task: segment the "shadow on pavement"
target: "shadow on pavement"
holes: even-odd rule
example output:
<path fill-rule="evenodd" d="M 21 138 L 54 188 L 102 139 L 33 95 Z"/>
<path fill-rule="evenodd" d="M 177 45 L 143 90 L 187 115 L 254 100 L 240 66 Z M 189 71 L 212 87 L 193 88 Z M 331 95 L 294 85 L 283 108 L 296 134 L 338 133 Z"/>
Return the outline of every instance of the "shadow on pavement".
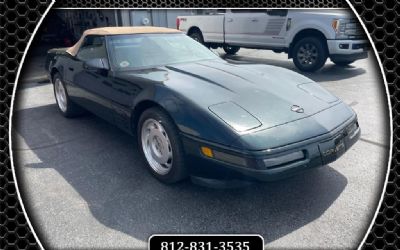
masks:
<path fill-rule="evenodd" d="M 339 196 L 347 185 L 347 178 L 329 166 L 314 170 L 280 182 L 257 184 L 242 189 L 221 190 L 209 189 L 194 185 L 188 181 L 174 185 L 165 185 L 157 181 L 146 169 L 137 149 L 135 139 L 96 117 L 90 116 L 74 119 L 66 119 L 60 115 L 55 104 L 17 111 L 14 115 L 14 128 L 22 137 L 30 149 L 37 155 L 41 162 L 33 164 L 23 165 L 18 156 L 20 151 L 29 149 L 23 144 L 14 143 L 15 168 L 21 184 L 21 193 L 28 213 L 40 213 L 40 210 L 29 210 L 33 207 L 28 197 L 24 197 L 24 191 L 33 187 L 25 185 L 27 176 L 21 176 L 19 170 L 26 167 L 33 168 L 54 168 L 71 185 L 87 203 L 94 217 L 105 226 L 130 235 L 145 242 L 151 234 L 158 233 L 255 233 L 263 235 L 266 242 L 270 242 L 298 229 L 320 217 Z M 45 243 L 47 237 L 51 237 L 51 232 L 40 232 Z M 44 180 L 50 185 L 57 185 L 57 180 Z M 68 200 L 68 194 L 63 193 L 65 199 Z M 50 205 L 52 201 L 42 201 Z M 39 223 L 34 220 L 33 224 Z"/>
<path fill-rule="evenodd" d="M 264 64 L 277 66 L 286 68 L 297 72 L 304 75 L 317 82 L 336 81 L 344 79 L 352 78 L 365 73 L 366 71 L 364 69 L 355 67 L 351 65 L 344 67 L 334 65 L 336 64 L 328 63 L 329 59 L 322 69 L 316 72 L 311 73 L 299 71 L 295 66 L 291 60 L 280 60 L 264 58 L 235 55 L 228 55 L 224 54 L 220 57 L 234 63 L 243 63 Z"/>

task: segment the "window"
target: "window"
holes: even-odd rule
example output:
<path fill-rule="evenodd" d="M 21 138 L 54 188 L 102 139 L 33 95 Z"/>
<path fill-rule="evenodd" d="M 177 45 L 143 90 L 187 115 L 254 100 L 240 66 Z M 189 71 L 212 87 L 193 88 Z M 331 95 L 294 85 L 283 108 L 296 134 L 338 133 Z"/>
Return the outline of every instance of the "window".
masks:
<path fill-rule="evenodd" d="M 77 58 L 83 61 L 86 61 L 91 59 L 100 58 L 107 58 L 107 55 L 104 36 L 94 36 L 88 35 L 90 36 L 86 36 L 84 41 L 79 50 L 77 54 Z"/>
<path fill-rule="evenodd" d="M 193 62 L 205 60 L 220 60 L 220 58 L 204 46 L 191 38 L 183 34 L 150 34 L 144 35 L 139 34 L 135 35 L 117 35 L 109 37 L 109 47 L 111 64 L 118 70 L 126 69 L 152 67 L 171 64 Z"/>
<path fill-rule="evenodd" d="M 214 15 L 226 13 L 226 10 L 224 9 L 209 9 L 211 10 L 198 11 L 197 15 Z"/>
<path fill-rule="evenodd" d="M 268 15 L 273 16 L 286 16 L 288 12 L 288 10 L 284 9 L 269 9 L 271 10 L 267 10 Z"/>

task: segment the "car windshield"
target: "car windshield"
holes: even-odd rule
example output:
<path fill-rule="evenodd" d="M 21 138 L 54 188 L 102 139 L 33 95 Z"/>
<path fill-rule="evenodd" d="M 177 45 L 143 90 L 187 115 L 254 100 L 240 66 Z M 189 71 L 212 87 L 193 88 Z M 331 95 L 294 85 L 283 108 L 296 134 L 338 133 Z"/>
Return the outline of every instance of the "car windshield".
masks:
<path fill-rule="evenodd" d="M 184 63 L 205 60 L 215 60 L 220 58 L 201 44 L 195 41 L 191 38 L 183 34 L 134 34 L 130 35 L 120 35 L 110 36 L 108 44 L 110 55 L 110 60 L 115 69 L 119 70 L 137 68 L 142 68 L 160 66 L 179 63 Z"/>

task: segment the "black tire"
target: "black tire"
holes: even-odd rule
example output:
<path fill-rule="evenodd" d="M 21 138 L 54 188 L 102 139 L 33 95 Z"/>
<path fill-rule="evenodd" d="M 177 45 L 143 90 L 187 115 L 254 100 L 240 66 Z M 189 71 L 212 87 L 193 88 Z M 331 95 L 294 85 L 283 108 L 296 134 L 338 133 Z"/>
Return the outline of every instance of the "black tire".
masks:
<path fill-rule="evenodd" d="M 231 55 L 235 55 L 240 49 L 240 47 L 236 46 L 231 46 L 225 45 L 224 44 L 223 49 L 226 53 L 226 54 Z"/>
<path fill-rule="evenodd" d="M 353 63 L 354 61 L 355 60 L 351 61 L 340 61 L 332 60 L 333 63 L 339 66 L 343 67 L 348 66 L 348 65 Z"/>
<path fill-rule="evenodd" d="M 159 108 L 155 107 L 145 110 L 140 116 L 137 128 L 137 134 L 139 149 L 146 164 L 151 173 L 160 181 L 167 184 L 174 183 L 184 180 L 188 176 L 188 172 L 185 166 L 184 153 L 182 143 L 179 137 L 179 133 L 177 128 L 172 120 L 166 112 Z M 154 170 L 147 159 L 143 148 L 142 141 L 142 128 L 144 124 L 148 119 L 152 119 L 160 123 L 163 127 L 169 139 L 172 152 L 172 165 L 167 173 L 161 174 Z"/>
<path fill-rule="evenodd" d="M 313 72 L 318 70 L 323 67 L 327 59 L 328 55 L 326 46 L 325 42 L 320 39 L 316 37 L 305 37 L 296 42 L 294 46 L 292 51 L 293 57 L 293 61 L 295 65 L 299 70 L 307 72 Z M 303 56 L 306 52 L 311 54 Z"/>
<path fill-rule="evenodd" d="M 189 35 L 191 38 L 198 42 L 202 44 L 204 44 L 204 41 L 201 31 L 197 30 L 193 30 L 195 31 L 192 31 Z"/>
<path fill-rule="evenodd" d="M 79 116 L 85 113 L 85 110 L 71 100 L 69 96 L 64 82 L 60 74 L 56 73 L 53 78 L 53 90 L 58 109 L 64 117 L 71 118 Z M 65 105 L 65 109 L 62 109 L 56 94 L 56 87 L 57 81 L 61 81 L 60 82 L 63 87 L 65 91 L 65 100 L 66 104 Z"/>

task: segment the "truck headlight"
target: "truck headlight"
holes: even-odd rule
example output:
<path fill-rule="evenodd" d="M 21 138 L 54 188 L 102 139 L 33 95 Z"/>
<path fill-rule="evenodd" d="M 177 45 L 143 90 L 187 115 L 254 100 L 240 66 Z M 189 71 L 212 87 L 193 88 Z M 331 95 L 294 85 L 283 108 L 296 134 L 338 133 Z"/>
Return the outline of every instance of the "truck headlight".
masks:
<path fill-rule="evenodd" d="M 339 39 L 344 39 L 348 38 L 347 34 L 346 33 L 346 24 L 351 20 L 345 19 L 334 19 L 332 22 L 332 27 L 334 30 L 336 34 L 336 38 Z"/>

